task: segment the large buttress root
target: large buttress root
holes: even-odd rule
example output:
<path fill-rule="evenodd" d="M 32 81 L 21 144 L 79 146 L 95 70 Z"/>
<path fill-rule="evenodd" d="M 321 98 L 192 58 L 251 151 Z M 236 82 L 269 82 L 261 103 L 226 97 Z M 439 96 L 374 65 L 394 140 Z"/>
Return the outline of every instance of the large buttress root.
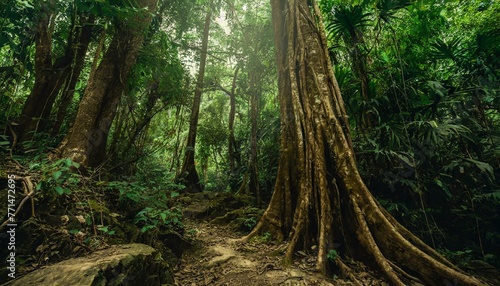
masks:
<path fill-rule="evenodd" d="M 319 11 L 315 4 L 311 8 L 309 0 L 271 0 L 279 76 L 279 97 L 282 128 L 279 167 L 273 196 L 265 213 L 253 231 L 244 240 L 268 231 L 275 239 L 288 241 L 285 257 L 285 262 L 290 262 L 296 250 L 308 250 L 316 245 L 318 251 L 316 269 L 324 273 L 328 270 L 328 254 L 332 249 L 341 255 L 333 260 L 342 273 L 354 280 L 355 275 L 341 259 L 347 258 L 365 263 L 381 273 L 392 285 L 486 285 L 476 278 L 466 275 L 402 226 L 376 202 L 363 182 L 357 168 L 349 132 L 347 117 L 339 88 L 332 71 Z"/>
<path fill-rule="evenodd" d="M 393 285 L 487 285 L 473 277 L 469 276 L 454 266 L 435 251 L 422 242 L 398 223 L 382 209 L 378 205 L 369 193 L 362 194 L 366 188 L 361 193 L 353 195 L 343 204 L 343 208 L 350 208 L 342 213 L 349 212 L 353 217 L 348 214 L 342 217 L 344 227 L 348 226 L 342 233 L 356 234 L 343 237 L 344 242 L 347 247 L 342 253 L 342 257 L 359 260 L 371 266 L 378 271 Z M 313 211 L 314 216 L 319 215 L 316 219 L 296 214 L 290 233 L 283 233 L 284 228 L 280 224 L 284 219 L 275 217 L 272 224 L 267 217 L 267 213 L 275 213 L 270 204 L 270 206 L 257 226 L 246 238 L 247 239 L 268 230 L 275 237 L 287 238 L 289 242 L 286 250 L 285 261 L 291 261 L 296 250 L 309 249 L 313 244 L 318 246 L 317 270 L 325 272 L 327 265 L 327 255 L 331 246 L 327 238 L 332 236 L 332 226 L 321 219 L 323 213 Z M 340 272 L 354 281 L 356 277 L 339 256 L 335 261 Z M 310 210 L 315 208 L 309 205 L 306 209 Z M 313 233 L 307 231 L 313 229 L 318 231 Z M 350 257 L 347 253 L 353 253 L 355 257 Z M 313 220 L 316 226 L 309 225 Z M 300 201 L 296 208 L 301 208 Z"/>

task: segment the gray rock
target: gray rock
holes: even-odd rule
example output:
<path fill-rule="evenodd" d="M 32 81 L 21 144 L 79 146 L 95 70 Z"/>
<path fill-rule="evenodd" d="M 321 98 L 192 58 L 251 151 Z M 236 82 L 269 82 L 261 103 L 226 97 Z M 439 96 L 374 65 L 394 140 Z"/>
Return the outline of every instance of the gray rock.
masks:
<path fill-rule="evenodd" d="M 173 284 L 173 279 L 169 269 L 168 265 L 162 258 L 158 251 L 151 247 L 143 244 L 128 244 L 124 245 L 116 245 L 104 250 L 97 251 L 86 257 L 70 259 L 48 266 L 36 270 L 14 280 L 8 282 L 2 285 L 17 286 L 31 285 L 44 286 L 69 286 L 73 285 L 82 286 L 88 286 L 141 285 L 155 286 L 158 285 L 169 285 Z"/>

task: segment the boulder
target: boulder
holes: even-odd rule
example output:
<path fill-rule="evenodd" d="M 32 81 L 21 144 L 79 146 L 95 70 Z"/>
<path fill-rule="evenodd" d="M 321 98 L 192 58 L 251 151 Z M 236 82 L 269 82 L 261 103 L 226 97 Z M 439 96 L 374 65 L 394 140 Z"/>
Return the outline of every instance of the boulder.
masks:
<path fill-rule="evenodd" d="M 10 281 L 2 285 L 16 286 L 33 285 L 41 286 L 45 285 L 50 286 L 66 286 L 70 285 L 87 286 L 142 285 L 154 286 L 159 285 L 173 285 L 173 279 L 168 265 L 162 258 L 158 251 L 151 247 L 143 244 L 126 244 L 122 245 L 116 245 L 104 250 L 97 251 L 88 256 L 70 259 L 48 266 L 41 268 L 29 273 L 24 276 Z"/>

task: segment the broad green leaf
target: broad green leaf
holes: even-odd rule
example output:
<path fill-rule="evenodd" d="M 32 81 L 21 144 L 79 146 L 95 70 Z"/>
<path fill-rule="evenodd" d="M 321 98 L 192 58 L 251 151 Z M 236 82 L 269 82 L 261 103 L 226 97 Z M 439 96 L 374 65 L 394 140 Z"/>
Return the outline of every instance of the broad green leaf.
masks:
<path fill-rule="evenodd" d="M 55 181 L 56 180 L 57 181 L 61 176 L 62 175 L 62 171 L 57 171 L 53 173 L 53 177 Z"/>
<path fill-rule="evenodd" d="M 60 195 L 64 194 L 65 190 L 65 189 L 59 186 L 57 186 L 54 188 L 56 192 Z"/>

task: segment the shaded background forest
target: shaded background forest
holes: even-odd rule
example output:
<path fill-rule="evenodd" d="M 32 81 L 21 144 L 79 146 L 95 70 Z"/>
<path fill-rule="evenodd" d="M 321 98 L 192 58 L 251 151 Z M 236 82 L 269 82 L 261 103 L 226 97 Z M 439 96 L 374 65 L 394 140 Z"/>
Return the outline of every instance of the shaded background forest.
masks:
<path fill-rule="evenodd" d="M 255 198 L 255 203 L 265 205 L 271 195 L 278 165 L 280 124 L 270 9 L 268 1 L 200 1 L 182 0 L 160 1 L 148 29 L 143 32 L 144 41 L 129 76 L 123 79 L 124 87 L 106 142 L 106 151 L 101 162 L 87 172 L 85 179 L 70 170 L 78 164 L 64 159 L 49 161 L 46 155 L 59 145 L 73 124 L 87 84 L 121 25 L 142 9 L 133 1 L 31 1 L 9 0 L 3 2 L 0 12 L 0 103 L 1 151 L 4 158 L 12 157 L 21 164 L 42 174 L 36 188 L 47 197 L 59 196 L 78 191 L 93 193 L 95 184 L 104 190 L 118 190 L 121 197 L 140 206 L 133 215 L 147 230 L 162 225 L 181 227 L 179 210 L 171 208 L 166 202 L 184 189 L 183 181 L 179 180 L 186 143 L 199 63 L 204 20 L 209 8 L 212 13 L 194 163 L 205 191 L 247 193 Z M 378 199 L 400 222 L 456 263 L 478 259 L 500 266 L 500 188 L 498 181 L 500 166 L 500 80 L 500 4 L 496 1 L 407 1 L 403 0 L 357 1 L 320 1 L 327 30 L 334 69 L 348 112 L 358 165 L 369 188 Z M 56 91 L 43 105 L 43 113 L 30 120 L 30 128 L 19 130 L 21 116 L 31 94 L 38 96 L 35 81 L 42 74 Z M 49 46 L 36 44 L 43 33 Z M 37 61 L 37 53 L 49 56 L 43 61 Z M 45 26 L 39 23 L 48 15 Z"/>

